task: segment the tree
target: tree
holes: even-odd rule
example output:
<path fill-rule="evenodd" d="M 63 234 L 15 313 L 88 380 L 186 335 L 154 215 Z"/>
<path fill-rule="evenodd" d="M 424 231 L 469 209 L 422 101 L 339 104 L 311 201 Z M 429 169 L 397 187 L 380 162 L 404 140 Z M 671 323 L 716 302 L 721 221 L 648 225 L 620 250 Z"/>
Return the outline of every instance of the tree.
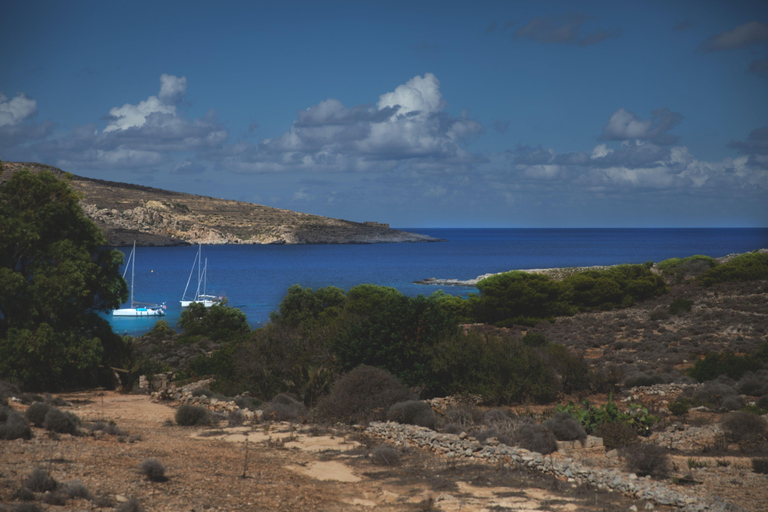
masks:
<path fill-rule="evenodd" d="M 91 383 L 100 362 L 112 364 L 125 353 L 125 345 L 98 313 L 113 310 L 127 299 L 127 284 L 118 271 L 123 259 L 121 251 L 103 249 L 105 240 L 98 227 L 85 217 L 79 202 L 79 195 L 69 187 L 68 178 L 59 179 L 47 171 L 36 175 L 23 168 L 0 187 L 0 377 L 19 381 L 28 388 L 48 389 Z"/>
<path fill-rule="evenodd" d="M 226 302 L 215 304 L 207 309 L 202 303 L 194 302 L 182 312 L 178 324 L 184 331 L 183 338 L 188 338 L 197 335 L 204 335 L 215 341 L 232 341 L 250 332 L 250 328 L 248 324 L 246 315 L 239 309 L 227 306 Z"/>

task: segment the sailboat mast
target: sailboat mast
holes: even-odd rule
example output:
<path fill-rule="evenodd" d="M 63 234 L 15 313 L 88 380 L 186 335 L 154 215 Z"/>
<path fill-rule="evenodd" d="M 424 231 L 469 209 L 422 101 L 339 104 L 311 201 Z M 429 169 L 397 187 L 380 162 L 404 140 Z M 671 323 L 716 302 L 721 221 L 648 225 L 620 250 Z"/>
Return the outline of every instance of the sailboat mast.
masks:
<path fill-rule="evenodd" d="M 135 263 L 135 250 L 136 242 L 135 240 L 133 244 L 132 257 L 132 269 L 131 292 L 131 308 L 135 307 L 134 306 L 134 285 Z"/>

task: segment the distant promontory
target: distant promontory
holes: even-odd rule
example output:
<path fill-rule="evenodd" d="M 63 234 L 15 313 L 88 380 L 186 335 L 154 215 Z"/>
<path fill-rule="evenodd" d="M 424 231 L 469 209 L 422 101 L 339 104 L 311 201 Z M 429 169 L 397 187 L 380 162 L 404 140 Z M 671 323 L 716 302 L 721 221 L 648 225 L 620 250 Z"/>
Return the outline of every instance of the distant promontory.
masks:
<path fill-rule="evenodd" d="M 109 246 L 123 246 L 132 244 L 134 240 L 140 246 L 169 246 L 201 243 L 208 244 L 364 244 L 444 241 L 433 237 L 392 229 L 386 224 L 371 221 L 362 223 L 297 212 L 244 202 L 170 191 L 144 186 L 88 178 L 72 175 L 70 186 L 82 194 L 82 204 L 85 215 L 96 223 L 103 232 Z M 67 173 L 55 167 L 37 163 L 3 162 L 4 171 L 0 175 L 0 186 L 16 171 L 26 168 L 35 173 L 47 170 L 60 177 Z"/>

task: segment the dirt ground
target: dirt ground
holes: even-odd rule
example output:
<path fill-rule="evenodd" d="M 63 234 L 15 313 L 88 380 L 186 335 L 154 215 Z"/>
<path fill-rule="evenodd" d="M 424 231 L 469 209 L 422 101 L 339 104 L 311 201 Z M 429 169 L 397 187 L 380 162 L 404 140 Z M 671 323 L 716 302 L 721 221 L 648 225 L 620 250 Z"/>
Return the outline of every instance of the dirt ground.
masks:
<path fill-rule="evenodd" d="M 382 510 L 387 511 L 429 510 L 456 511 L 609 511 L 646 510 L 646 503 L 619 495 L 576 486 L 549 476 L 510 467 L 497 467 L 449 462 L 433 454 L 414 449 L 401 454 L 401 464 L 390 466 L 375 465 L 370 453 L 380 442 L 353 430 L 340 431 L 282 424 L 261 424 L 254 427 L 203 429 L 176 426 L 172 421 L 176 410 L 142 395 L 123 395 L 111 392 L 90 391 L 59 396 L 73 405 L 70 409 L 86 423 L 99 420 L 114 421 L 123 435 L 57 435 L 35 428 L 33 440 L 0 441 L 0 504 L 20 503 L 14 495 L 22 482 L 35 468 L 45 468 L 58 483 L 81 481 L 94 497 L 90 500 L 74 499 L 61 506 L 37 501 L 44 510 L 81 510 L 110 509 L 136 497 L 145 510 L 162 511 L 242 510 L 246 511 L 303 510 L 334 511 Z M 155 457 L 165 466 L 165 482 L 152 482 L 140 473 L 140 463 Z M 656 505 L 653 510 L 668 510 Z"/>

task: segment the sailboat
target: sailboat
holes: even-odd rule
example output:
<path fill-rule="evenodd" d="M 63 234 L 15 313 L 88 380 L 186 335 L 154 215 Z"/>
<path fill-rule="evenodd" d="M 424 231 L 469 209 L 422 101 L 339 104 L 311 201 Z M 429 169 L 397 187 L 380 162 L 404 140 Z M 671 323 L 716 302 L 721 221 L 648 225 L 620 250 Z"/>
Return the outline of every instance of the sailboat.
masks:
<path fill-rule="evenodd" d="M 165 303 L 161 304 L 156 304 L 138 303 L 134 301 L 134 282 L 135 252 L 136 244 L 134 240 L 133 248 L 130 255 L 123 274 L 124 279 L 130 263 L 132 272 L 131 281 L 131 290 L 130 307 L 117 309 L 112 311 L 113 316 L 128 316 L 132 317 L 155 316 L 162 316 L 166 314 L 166 308 Z"/>
<path fill-rule="evenodd" d="M 203 266 L 202 261 L 202 243 L 198 247 L 198 252 L 193 263 L 184 293 L 180 302 L 182 307 L 188 307 L 193 303 L 198 303 L 202 304 L 206 307 L 210 307 L 222 301 L 222 297 L 207 294 L 207 257 Z M 198 282 L 195 294 L 193 300 L 185 300 L 196 264 L 198 273 Z"/>

